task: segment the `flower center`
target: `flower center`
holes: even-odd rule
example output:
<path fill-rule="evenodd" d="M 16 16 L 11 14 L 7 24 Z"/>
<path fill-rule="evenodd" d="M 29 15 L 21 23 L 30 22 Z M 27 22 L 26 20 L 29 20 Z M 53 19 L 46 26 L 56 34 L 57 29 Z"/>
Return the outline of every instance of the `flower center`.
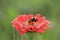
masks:
<path fill-rule="evenodd" d="M 32 17 L 34 18 L 31 18 L 28 22 L 29 25 L 33 25 L 35 21 L 36 23 L 37 19 L 38 18 Z"/>

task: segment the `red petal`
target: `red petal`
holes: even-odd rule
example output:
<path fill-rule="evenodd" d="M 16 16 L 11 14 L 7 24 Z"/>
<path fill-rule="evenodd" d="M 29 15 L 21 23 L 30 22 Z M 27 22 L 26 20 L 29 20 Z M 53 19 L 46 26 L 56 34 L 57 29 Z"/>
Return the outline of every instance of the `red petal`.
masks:
<path fill-rule="evenodd" d="M 44 33 L 46 31 L 44 30 L 39 30 L 36 32 Z"/>
<path fill-rule="evenodd" d="M 17 30 L 19 31 L 20 29 L 20 25 L 16 22 L 14 22 L 13 25 L 16 29 Z"/>
<path fill-rule="evenodd" d="M 35 16 L 39 19 L 40 18 L 40 14 L 36 14 Z"/>
<path fill-rule="evenodd" d="M 28 20 L 32 18 L 33 16 L 34 15 L 31 14 L 27 15 Z"/>
<path fill-rule="evenodd" d="M 20 34 L 22 35 L 27 32 L 26 28 L 22 27 L 20 30 Z"/>
<path fill-rule="evenodd" d="M 31 26 L 28 26 L 27 30 L 31 32 L 35 31 L 34 30 L 34 27 L 30 25 Z"/>

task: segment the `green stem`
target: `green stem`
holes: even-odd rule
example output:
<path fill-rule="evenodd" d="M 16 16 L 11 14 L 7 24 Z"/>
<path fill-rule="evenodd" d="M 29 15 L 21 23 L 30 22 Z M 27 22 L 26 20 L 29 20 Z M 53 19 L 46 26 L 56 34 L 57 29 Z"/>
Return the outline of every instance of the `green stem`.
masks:
<path fill-rule="evenodd" d="M 29 32 L 28 34 L 27 32 L 29 40 L 33 40 L 34 34 L 35 33 Z"/>
<path fill-rule="evenodd" d="M 16 36 L 14 28 L 13 31 L 13 40 L 16 40 Z"/>
<path fill-rule="evenodd" d="M 21 35 L 21 40 L 24 40 L 23 35 Z"/>

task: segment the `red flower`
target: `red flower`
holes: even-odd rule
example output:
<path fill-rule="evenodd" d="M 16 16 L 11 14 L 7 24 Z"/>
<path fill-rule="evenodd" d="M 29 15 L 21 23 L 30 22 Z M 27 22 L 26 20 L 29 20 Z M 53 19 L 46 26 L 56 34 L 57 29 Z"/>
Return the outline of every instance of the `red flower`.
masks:
<path fill-rule="evenodd" d="M 44 16 L 42 17 L 41 18 L 40 14 L 36 14 L 35 16 L 32 14 L 28 14 L 30 15 L 20 15 L 12 21 L 13 26 L 17 29 L 15 30 L 17 30 L 21 33 L 19 34 L 23 34 L 27 32 L 38 32 L 43 33 L 48 29 L 51 27 L 47 26 L 51 23 L 47 20 L 46 20 Z"/>

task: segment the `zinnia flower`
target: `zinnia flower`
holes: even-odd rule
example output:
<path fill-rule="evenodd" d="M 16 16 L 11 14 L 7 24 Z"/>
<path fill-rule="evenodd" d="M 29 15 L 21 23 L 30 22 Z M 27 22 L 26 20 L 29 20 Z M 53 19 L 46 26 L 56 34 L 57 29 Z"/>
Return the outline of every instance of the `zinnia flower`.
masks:
<path fill-rule="evenodd" d="M 47 29 L 51 28 L 49 26 L 50 22 L 48 20 L 47 21 L 43 15 L 42 18 L 40 14 L 32 15 L 34 14 L 30 14 L 28 15 L 20 15 L 12 21 L 13 27 L 17 28 L 15 29 L 21 33 L 19 34 L 23 34 L 27 32 L 35 32 L 44 33 Z"/>

